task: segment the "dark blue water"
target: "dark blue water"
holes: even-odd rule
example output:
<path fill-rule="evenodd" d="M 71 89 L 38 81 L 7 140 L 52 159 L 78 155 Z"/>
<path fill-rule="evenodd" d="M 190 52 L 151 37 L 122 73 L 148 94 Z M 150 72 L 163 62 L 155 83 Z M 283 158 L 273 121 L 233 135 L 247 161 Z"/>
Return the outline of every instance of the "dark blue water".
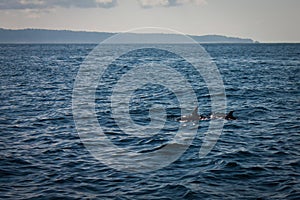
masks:
<path fill-rule="evenodd" d="M 80 64 L 96 45 L 0 45 L 0 171 L 0 199 L 7 199 L 194 199 L 300 199 L 300 44 L 208 44 L 204 46 L 218 67 L 224 82 L 227 99 L 227 110 L 234 110 L 238 120 L 225 122 L 222 134 L 211 152 L 205 157 L 200 159 L 198 153 L 209 122 L 200 122 L 197 135 L 188 149 L 177 161 L 162 169 L 147 173 L 132 173 L 113 169 L 94 158 L 85 147 L 78 136 L 72 113 L 72 96 L 73 86 Z M 109 87 L 98 87 L 96 94 L 96 110 L 99 123 L 104 127 L 106 134 L 116 145 L 129 146 L 140 152 L 154 151 L 169 142 L 179 125 L 175 119 L 180 116 L 179 104 L 172 92 L 159 84 L 146 85 L 135 91 L 130 103 L 130 113 L 133 121 L 140 125 L 150 124 L 149 109 L 153 104 L 165 105 L 167 115 L 165 127 L 156 135 L 142 139 L 129 137 L 119 129 L 112 118 L 108 107 L 111 85 L 124 73 L 147 60 L 153 62 L 167 62 L 186 75 L 196 92 L 201 113 L 209 114 L 211 110 L 208 91 L 202 79 L 193 80 L 195 71 L 189 71 L 189 64 L 182 60 L 174 60 L 174 55 L 148 49 L 134 52 L 127 56 L 121 58 L 111 65 L 102 80 Z M 124 46 L 114 46 L 116 51 Z"/>

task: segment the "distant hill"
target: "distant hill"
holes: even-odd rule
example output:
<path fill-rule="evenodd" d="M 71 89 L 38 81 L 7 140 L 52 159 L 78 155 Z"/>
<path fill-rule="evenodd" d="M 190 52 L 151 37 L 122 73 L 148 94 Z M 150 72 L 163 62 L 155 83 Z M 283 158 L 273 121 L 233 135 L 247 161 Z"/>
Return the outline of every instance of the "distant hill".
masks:
<path fill-rule="evenodd" d="M 112 36 L 117 33 L 101 32 L 72 31 L 68 30 L 58 30 L 36 29 L 22 29 L 18 30 L 4 29 L 0 28 L 0 43 L 98 43 Z M 181 36 L 174 34 L 152 33 L 127 33 L 126 42 L 139 43 L 139 41 L 145 41 L 145 39 L 150 42 L 155 41 L 155 42 L 172 43 L 181 43 Z M 202 36 L 190 36 L 196 41 L 200 43 L 254 43 L 253 39 L 244 39 L 240 38 L 223 36 L 219 35 L 206 35 Z"/>

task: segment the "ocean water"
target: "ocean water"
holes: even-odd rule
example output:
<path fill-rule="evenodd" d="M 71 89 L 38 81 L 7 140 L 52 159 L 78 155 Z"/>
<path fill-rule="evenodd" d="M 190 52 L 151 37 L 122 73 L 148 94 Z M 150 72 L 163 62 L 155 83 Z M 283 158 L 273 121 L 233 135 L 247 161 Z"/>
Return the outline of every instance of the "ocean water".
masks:
<path fill-rule="evenodd" d="M 203 158 L 199 158 L 199 152 L 210 121 L 184 124 L 187 128 L 196 129 L 197 134 L 186 151 L 175 161 L 161 169 L 142 173 L 118 170 L 98 160 L 87 149 L 78 134 L 72 113 L 72 99 L 74 84 L 81 65 L 96 45 L 64 44 L 1 44 L 0 52 L 0 199 L 186 199 L 300 199 L 300 44 L 207 44 L 203 45 L 218 68 L 224 83 L 227 105 L 227 111 L 234 110 L 234 115 L 239 119 L 232 121 L 225 121 L 222 132 L 211 152 Z M 142 127 L 151 124 L 150 106 L 159 105 L 165 109 L 166 116 L 164 126 L 156 134 L 133 137 L 120 130 L 110 109 L 112 91 L 120 78 L 136 67 L 148 64 L 157 65 L 162 64 L 171 66 L 182 74 L 192 86 L 198 99 L 199 113 L 209 115 L 212 110 L 209 91 L 202 77 L 183 59 L 173 54 L 160 50 L 158 45 L 156 49 L 142 49 L 130 52 L 116 60 L 107 68 L 97 88 L 95 96 L 95 109 L 97 120 L 103 129 L 106 136 L 114 145 L 141 153 L 154 152 L 170 142 L 182 124 L 176 120 L 181 115 L 180 102 L 172 90 L 157 83 L 146 84 L 135 90 L 130 98 L 129 111 L 131 122 Z M 116 45 L 108 48 L 115 52 L 128 47 L 125 45 Z M 173 48 L 194 51 L 187 45 L 173 45 Z M 184 91 L 184 86 L 179 84 L 175 86 Z M 169 159 L 167 154 L 161 159 Z M 191 56 L 197 62 L 199 58 Z M 164 77 L 166 82 L 170 77 Z M 109 152 L 112 156 L 119 156 Z M 171 150 L 176 151 L 178 146 Z"/>

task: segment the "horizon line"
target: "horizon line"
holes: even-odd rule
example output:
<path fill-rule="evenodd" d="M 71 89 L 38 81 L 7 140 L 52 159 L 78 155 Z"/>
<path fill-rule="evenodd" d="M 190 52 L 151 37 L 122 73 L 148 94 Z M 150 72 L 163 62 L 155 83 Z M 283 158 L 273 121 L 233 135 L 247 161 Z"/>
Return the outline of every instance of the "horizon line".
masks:
<path fill-rule="evenodd" d="M 55 31 L 63 31 L 78 32 L 97 33 L 107 33 L 114 34 L 125 33 L 128 31 L 122 31 L 116 32 L 106 31 L 92 30 L 72 29 L 64 29 L 38 28 L 10 28 L 0 27 L 0 29 L 5 30 L 17 31 L 28 30 L 36 30 Z M 201 35 L 197 34 L 187 34 L 183 33 L 184 35 L 191 36 L 224 36 L 230 38 L 249 39 L 253 41 L 253 44 L 257 43 L 264 44 L 281 44 L 296 44 L 300 43 L 300 41 L 259 41 L 248 37 L 238 36 L 232 36 L 220 34 L 213 33 L 209 34 L 205 34 Z M 135 32 L 129 32 L 127 33 L 138 34 L 154 34 L 179 35 L 175 33 L 157 32 L 145 32 L 141 33 Z M 75 43 L 60 43 L 63 44 L 77 44 Z M 0 43 L 3 44 L 10 44 L 8 43 Z M 17 43 L 11 43 L 14 44 L 19 44 Z M 40 43 L 43 44 L 47 44 L 45 43 Z M 217 43 L 219 42 L 214 42 Z M 21 44 L 23 43 L 18 43 Z M 80 44 L 82 43 L 77 43 Z"/>

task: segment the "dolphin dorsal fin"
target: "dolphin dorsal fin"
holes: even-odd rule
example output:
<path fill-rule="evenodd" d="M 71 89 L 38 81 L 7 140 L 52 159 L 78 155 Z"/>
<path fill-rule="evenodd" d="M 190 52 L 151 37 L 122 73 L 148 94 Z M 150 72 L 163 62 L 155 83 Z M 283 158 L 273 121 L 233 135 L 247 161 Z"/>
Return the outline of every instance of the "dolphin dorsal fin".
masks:
<path fill-rule="evenodd" d="M 198 106 L 196 106 L 192 113 L 193 116 L 198 115 Z"/>
<path fill-rule="evenodd" d="M 231 111 L 226 115 L 225 119 L 235 120 L 237 118 L 233 116 L 233 112 L 235 111 Z"/>

